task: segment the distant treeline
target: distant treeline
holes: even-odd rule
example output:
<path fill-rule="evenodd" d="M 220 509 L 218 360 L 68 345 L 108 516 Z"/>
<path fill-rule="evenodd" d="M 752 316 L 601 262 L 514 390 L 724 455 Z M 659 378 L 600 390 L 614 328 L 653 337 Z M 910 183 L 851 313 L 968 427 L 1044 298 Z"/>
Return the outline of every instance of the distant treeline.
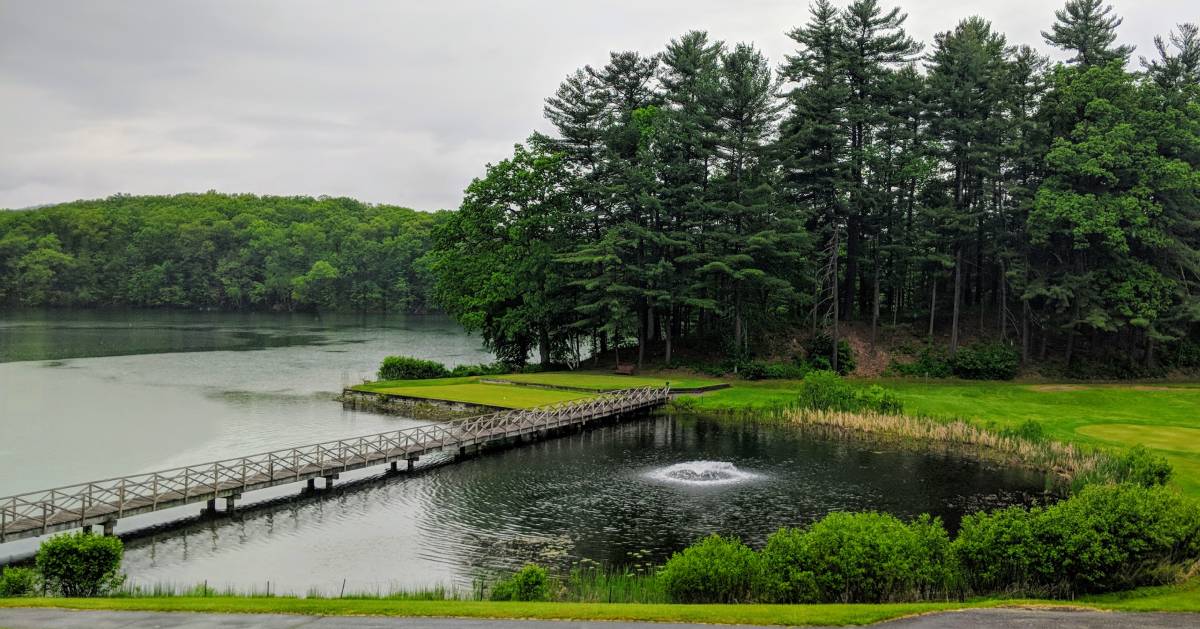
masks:
<path fill-rule="evenodd" d="M 655 54 L 613 52 L 607 63 L 570 74 L 544 105 L 553 135 L 536 134 L 469 187 L 463 205 L 440 233 L 435 260 L 440 301 L 469 328 L 478 329 L 503 360 L 521 360 L 536 348 L 544 361 L 571 362 L 588 349 L 633 343 L 670 361 L 674 341 L 740 356 L 768 351 L 775 332 L 808 329 L 837 337 L 841 320 L 877 326 L 898 321 L 932 338 L 944 335 L 951 356 L 970 334 L 1015 346 L 1024 360 L 1049 359 L 1070 365 L 1076 357 L 1148 368 L 1196 351 L 1200 328 L 1200 36 L 1195 24 L 1179 24 L 1138 62 L 1116 37 L 1121 20 L 1099 0 L 1070 0 L 1043 35 L 1046 44 L 1070 53 L 1069 62 L 1054 64 L 1033 47 L 1013 43 L 978 16 L 964 19 L 925 46 L 905 34 L 905 15 L 874 0 L 854 0 L 843 8 L 817 0 L 804 24 L 789 31 L 795 51 L 774 64 L 751 44 L 727 44 L 699 31 L 686 33 Z"/>
<path fill-rule="evenodd" d="M 432 282 L 421 259 L 430 249 L 433 229 L 442 216 L 394 206 L 365 204 L 348 198 L 280 197 L 210 193 L 167 196 L 118 196 L 21 211 L 0 211 L 0 303 L 12 306 L 119 306 L 289 310 L 314 308 L 371 311 L 421 312 L 432 308 L 429 295 Z"/>

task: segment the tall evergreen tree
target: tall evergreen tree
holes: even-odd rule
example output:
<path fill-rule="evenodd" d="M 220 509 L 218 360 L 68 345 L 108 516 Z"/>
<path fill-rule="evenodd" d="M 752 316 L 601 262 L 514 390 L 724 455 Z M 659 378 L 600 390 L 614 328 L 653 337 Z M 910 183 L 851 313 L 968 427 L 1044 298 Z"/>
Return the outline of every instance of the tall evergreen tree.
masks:
<path fill-rule="evenodd" d="M 1127 62 L 1134 49 L 1128 45 L 1114 45 L 1117 39 L 1116 30 L 1124 20 L 1113 14 L 1111 5 L 1103 4 L 1103 0 L 1068 0 L 1063 9 L 1056 11 L 1056 22 L 1049 31 L 1043 31 L 1042 36 L 1048 44 L 1075 53 L 1070 61 L 1083 67 L 1103 65 L 1113 61 Z"/>

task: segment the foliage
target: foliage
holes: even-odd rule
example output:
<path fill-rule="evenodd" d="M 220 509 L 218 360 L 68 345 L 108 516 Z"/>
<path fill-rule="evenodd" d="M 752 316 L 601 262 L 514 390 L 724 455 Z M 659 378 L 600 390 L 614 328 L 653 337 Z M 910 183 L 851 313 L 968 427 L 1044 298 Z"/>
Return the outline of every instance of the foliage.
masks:
<path fill-rule="evenodd" d="M 58 535 L 43 541 L 36 556 L 37 568 L 50 591 L 69 597 L 87 597 L 103 595 L 119 587 L 125 577 L 119 572 L 124 550 L 121 540 L 114 536 L 97 536 L 85 531 L 75 533 Z"/>
<path fill-rule="evenodd" d="M 443 364 L 434 361 L 405 356 L 387 356 L 383 360 L 377 374 L 380 380 L 417 380 L 443 378 L 452 375 Z"/>
<path fill-rule="evenodd" d="M 924 516 L 909 524 L 902 522 L 891 515 L 869 512 L 865 513 L 833 513 L 806 530 L 783 529 L 772 536 L 763 552 L 764 582 L 770 598 L 782 602 L 881 602 L 891 600 L 928 598 L 938 592 L 946 591 L 950 572 L 947 559 L 950 542 L 947 533 L 939 520 Z"/>
<path fill-rule="evenodd" d="M 502 601 L 544 601 L 550 599 L 550 583 L 547 571 L 543 568 L 534 564 L 529 564 L 514 573 L 496 583 L 492 588 L 490 594 L 491 600 Z"/>
<path fill-rule="evenodd" d="M 903 410 L 903 404 L 899 397 L 892 392 L 878 385 L 860 387 L 850 384 L 831 371 L 814 371 L 806 375 L 801 385 L 799 393 L 799 404 L 803 408 L 812 410 L 850 412 L 870 411 L 887 414 L 900 414 Z"/>
<path fill-rule="evenodd" d="M 11 597 L 23 597 L 32 596 L 39 593 L 39 586 L 40 576 L 37 570 L 28 567 L 6 566 L 0 573 L 0 598 Z"/>
<path fill-rule="evenodd" d="M 1116 479 L 1120 482 L 1125 482 L 1147 487 L 1164 486 L 1169 482 L 1173 473 L 1172 467 L 1164 456 L 1153 453 L 1143 445 L 1139 444 L 1123 451 L 1112 459 L 1111 469 L 1105 470 L 1109 477 Z"/>
<path fill-rule="evenodd" d="M 1020 362 L 1019 354 L 1015 347 L 998 343 L 989 343 L 960 348 L 952 360 L 954 374 L 964 379 L 981 380 L 1010 380 L 1016 377 Z"/>
<path fill-rule="evenodd" d="M 919 352 L 912 363 L 901 363 L 895 362 L 890 366 L 891 370 L 900 375 L 918 377 L 945 378 L 950 377 L 953 372 L 953 363 L 947 351 L 940 346 L 926 345 Z"/>
<path fill-rule="evenodd" d="M 690 603 L 704 602 L 725 603 L 749 602 L 756 582 L 759 576 L 759 561 L 755 552 L 736 539 L 712 535 L 674 554 L 658 574 L 666 592 L 675 602 Z"/>
<path fill-rule="evenodd" d="M 490 376 L 506 374 L 508 371 L 507 366 L 502 363 L 497 362 L 489 364 L 467 365 L 466 364 L 458 365 L 449 371 L 449 377 L 456 377 Z"/>
<path fill-rule="evenodd" d="M 830 336 L 821 334 L 809 339 L 805 347 L 808 357 L 809 364 L 813 369 L 822 370 L 831 370 L 832 340 Z M 856 367 L 856 360 L 852 349 L 847 341 L 840 339 L 838 345 L 838 374 L 845 375 L 852 373 Z"/>
<path fill-rule="evenodd" d="M 812 369 L 805 363 L 777 363 L 766 363 L 763 375 L 764 379 L 776 379 L 799 380 L 804 378 Z"/>
<path fill-rule="evenodd" d="M 425 312 L 434 307 L 424 256 L 432 246 L 432 230 L 446 215 L 420 212 L 395 206 L 367 204 L 345 198 L 284 197 L 210 193 L 166 196 L 115 195 L 106 199 L 79 201 L 29 210 L 0 212 L 0 304 L 31 306 L 128 306 L 279 310 L 343 309 L 360 311 Z"/>
<path fill-rule="evenodd" d="M 970 587 L 975 593 L 1002 590 L 1030 591 L 1062 596 L 1119 590 L 1140 585 L 1172 582 L 1186 566 L 1200 558 L 1200 506 L 1166 488 L 1123 484 L 1088 486 L 1074 497 L 1044 508 L 1027 509 L 1019 507 L 967 516 L 951 548 Z"/>

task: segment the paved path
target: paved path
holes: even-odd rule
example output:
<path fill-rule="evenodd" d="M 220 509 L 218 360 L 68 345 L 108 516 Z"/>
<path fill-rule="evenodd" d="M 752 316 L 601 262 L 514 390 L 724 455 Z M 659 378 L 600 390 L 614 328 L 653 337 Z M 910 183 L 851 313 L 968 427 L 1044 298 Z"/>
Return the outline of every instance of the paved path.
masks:
<path fill-rule="evenodd" d="M 427 618 L 274 615 L 95 611 L 76 611 L 56 609 L 0 609 L 0 627 L 7 629 L 150 629 L 171 628 L 196 629 L 547 629 L 752 629 L 746 626 L 590 621 L 539 621 Z M 1104 612 L 1029 610 L 1025 609 L 983 609 L 933 614 L 890 621 L 873 626 L 886 629 L 1027 629 L 1044 627 L 1055 629 L 1123 629 L 1131 626 L 1146 629 L 1193 629 L 1200 626 L 1200 614 L 1128 614 Z"/>

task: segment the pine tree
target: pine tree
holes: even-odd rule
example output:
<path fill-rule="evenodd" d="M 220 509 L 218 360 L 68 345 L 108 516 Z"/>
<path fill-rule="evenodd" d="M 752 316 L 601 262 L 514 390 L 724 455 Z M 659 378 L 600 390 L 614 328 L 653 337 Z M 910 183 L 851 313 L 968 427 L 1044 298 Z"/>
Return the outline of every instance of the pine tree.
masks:
<path fill-rule="evenodd" d="M 1056 11 L 1057 20 L 1050 31 L 1043 31 L 1042 36 L 1048 44 L 1075 53 L 1070 61 L 1082 67 L 1101 65 L 1114 61 L 1127 62 L 1135 47 L 1127 45 L 1112 46 L 1117 39 L 1116 30 L 1123 20 L 1112 14 L 1112 6 L 1102 4 L 1103 0 L 1069 0 L 1063 9 Z"/>
<path fill-rule="evenodd" d="M 810 21 L 804 26 L 787 33 L 798 46 L 796 53 L 787 57 L 781 71 L 781 77 L 792 85 L 786 94 L 789 110 L 781 125 L 778 144 L 783 200 L 810 216 L 810 232 L 817 248 L 827 253 L 814 267 L 833 270 L 817 279 L 811 300 L 814 328 L 824 319 L 829 318 L 835 349 L 838 341 L 839 298 L 838 261 L 846 213 L 844 190 L 848 179 L 845 157 L 847 152 L 846 112 L 849 95 L 842 51 L 844 27 L 837 10 L 828 0 L 818 0 L 810 6 Z M 830 359 L 836 369 L 836 348 Z"/>

